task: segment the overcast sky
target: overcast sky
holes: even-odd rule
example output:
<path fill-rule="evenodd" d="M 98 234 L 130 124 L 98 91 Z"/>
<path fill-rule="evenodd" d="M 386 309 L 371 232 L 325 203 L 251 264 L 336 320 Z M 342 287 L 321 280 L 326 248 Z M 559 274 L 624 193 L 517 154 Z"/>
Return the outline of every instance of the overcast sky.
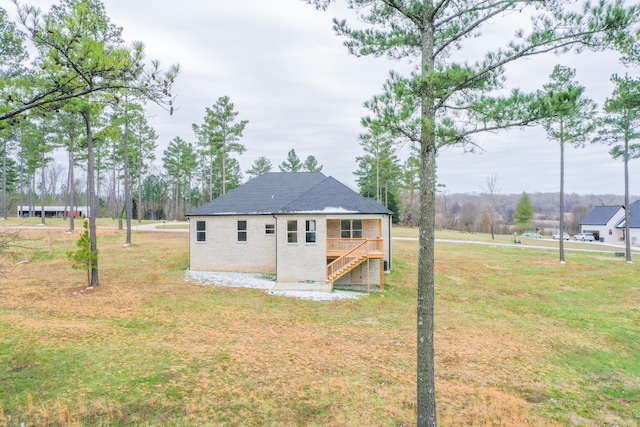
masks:
<path fill-rule="evenodd" d="M 241 141 L 248 150 L 238 159 L 244 173 L 259 156 L 269 157 L 276 171 L 290 149 L 294 148 L 301 159 L 313 154 L 324 167 L 323 171 L 355 189 L 356 156 L 363 155 L 358 136 L 363 131 L 359 119 L 368 113 L 361 104 L 380 91 L 390 69 L 410 71 L 407 61 L 394 62 L 383 59 L 352 57 L 332 30 L 332 17 L 352 19 L 355 15 L 341 5 L 335 5 L 326 12 L 320 12 L 300 0 L 186 0 L 179 2 L 164 0 L 103 0 L 112 22 L 123 27 L 126 41 L 141 40 L 145 43 L 148 59 L 157 58 L 165 65 L 179 63 L 182 71 L 175 85 L 177 110 L 172 117 L 160 109 L 150 109 L 151 121 L 159 135 L 158 160 L 169 141 L 178 136 L 188 141 L 195 141 L 191 124 L 201 124 L 207 107 L 211 107 L 220 96 L 229 96 L 239 114 L 238 118 L 249 121 Z M 488 175 L 496 175 L 500 193 L 553 192 L 559 191 L 559 145 L 547 139 L 543 129 L 528 128 L 481 136 L 477 141 L 484 150 L 479 154 L 464 153 L 455 148 L 441 152 L 438 159 L 438 179 L 451 192 L 482 192 Z M 578 81 L 586 87 L 587 95 L 601 105 L 613 88 L 609 80 L 612 73 L 633 72 L 618 64 L 616 55 L 584 53 L 580 55 L 546 56 L 532 59 L 508 68 L 507 87 L 535 90 L 547 81 L 554 65 L 558 63 L 576 68 Z M 606 146 L 595 145 L 580 149 L 566 148 L 565 191 L 583 194 L 624 193 L 623 163 L 611 159 Z M 639 164 L 630 161 L 631 194 L 640 194 Z M 478 46 L 493 44 L 499 31 L 489 30 L 478 41 Z M 511 15 L 495 22 L 496 28 L 512 25 L 520 17 Z M 48 10 L 51 0 L 23 0 Z M 0 6 L 13 13 L 14 7 L 10 0 L 0 0 Z M 405 146 L 398 153 L 403 160 L 409 153 Z"/>

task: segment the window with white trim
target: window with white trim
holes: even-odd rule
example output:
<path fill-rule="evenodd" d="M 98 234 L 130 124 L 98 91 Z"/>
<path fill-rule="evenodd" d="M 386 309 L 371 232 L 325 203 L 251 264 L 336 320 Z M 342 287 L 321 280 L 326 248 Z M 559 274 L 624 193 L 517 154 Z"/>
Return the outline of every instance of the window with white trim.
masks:
<path fill-rule="evenodd" d="M 274 235 L 275 233 L 275 224 L 265 224 L 265 234 L 268 235 Z"/>
<path fill-rule="evenodd" d="M 295 220 L 291 220 L 287 221 L 287 243 L 297 243 L 297 221 Z"/>
<path fill-rule="evenodd" d="M 196 242 L 206 242 L 206 221 L 196 221 Z"/>
<path fill-rule="evenodd" d="M 247 240 L 247 221 L 245 220 L 238 220 L 237 223 L 237 241 L 240 242 L 246 242 Z"/>
<path fill-rule="evenodd" d="M 316 243 L 316 221 L 314 220 L 306 220 L 305 223 L 305 242 L 308 243 Z"/>
<path fill-rule="evenodd" d="M 363 235 L 362 230 L 362 220 L 341 220 L 341 238 L 362 238 Z"/>

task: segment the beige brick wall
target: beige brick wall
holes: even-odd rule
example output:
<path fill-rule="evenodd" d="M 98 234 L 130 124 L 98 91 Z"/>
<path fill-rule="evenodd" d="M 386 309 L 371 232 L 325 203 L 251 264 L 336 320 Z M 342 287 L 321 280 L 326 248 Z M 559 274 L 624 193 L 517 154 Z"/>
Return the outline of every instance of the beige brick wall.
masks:
<path fill-rule="evenodd" d="M 290 216 L 278 216 L 278 242 L 277 255 L 278 261 L 277 282 L 297 282 L 309 280 L 325 283 L 326 279 L 326 215 L 292 215 Z M 305 243 L 305 224 L 305 220 L 316 220 L 316 243 Z M 298 222 L 298 243 L 287 243 L 287 224 L 289 220 Z"/>
<path fill-rule="evenodd" d="M 194 217 L 190 218 L 190 269 L 194 271 L 209 271 L 242 272 L 272 274 L 276 273 L 275 252 L 275 234 L 271 235 L 265 234 L 265 224 L 275 224 L 275 219 L 271 216 L 266 215 L 262 216 L 232 216 Z M 237 242 L 237 220 L 247 220 L 247 242 Z M 206 242 L 196 242 L 196 221 L 206 221 Z"/>
<path fill-rule="evenodd" d="M 194 271 L 220 271 L 277 274 L 277 282 L 300 282 L 308 280 L 323 283 L 326 279 L 326 238 L 340 236 L 340 219 L 363 219 L 363 237 L 372 239 L 378 237 L 385 239 L 385 259 L 389 260 L 391 256 L 391 248 L 389 240 L 389 223 L 387 215 L 368 216 L 358 215 L 342 215 L 338 218 L 330 215 L 280 215 L 277 220 L 269 215 L 262 215 L 195 217 L 190 218 L 190 269 Z M 305 224 L 307 220 L 316 220 L 316 243 L 305 243 Z M 287 243 L 287 223 L 290 219 L 298 223 L 298 242 L 294 243 Z M 247 242 L 237 242 L 237 220 L 247 220 Z M 206 242 L 196 242 L 196 221 L 206 221 Z M 371 284 L 379 284 L 379 263 L 373 259 L 369 264 Z M 265 224 L 275 224 L 276 234 L 270 235 L 265 234 Z M 363 265 L 360 275 L 366 283 L 366 270 Z M 347 275 L 343 280 L 352 281 L 353 275 Z M 382 236 L 379 235 L 379 220 L 381 220 Z"/>

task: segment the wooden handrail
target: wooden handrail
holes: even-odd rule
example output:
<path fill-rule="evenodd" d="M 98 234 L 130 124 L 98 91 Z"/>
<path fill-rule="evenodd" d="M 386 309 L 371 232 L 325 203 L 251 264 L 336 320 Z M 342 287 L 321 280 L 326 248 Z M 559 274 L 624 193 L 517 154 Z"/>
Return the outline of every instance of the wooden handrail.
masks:
<path fill-rule="evenodd" d="M 358 238 L 359 239 L 343 238 L 327 238 L 327 251 L 336 251 L 345 252 L 350 250 L 362 243 L 366 241 L 366 239 Z"/>
<path fill-rule="evenodd" d="M 369 252 L 383 252 L 383 239 L 371 239 L 357 238 L 353 239 L 347 238 L 327 238 L 327 252 L 347 252 L 351 250 L 364 242 L 367 242 L 369 246 Z"/>
<path fill-rule="evenodd" d="M 383 252 L 383 240 L 381 239 L 368 239 L 367 241 L 369 245 L 368 250 L 368 252 L 376 252 L 380 253 Z"/>
<path fill-rule="evenodd" d="M 355 260 L 362 256 L 368 256 L 369 251 L 368 248 L 367 241 L 365 240 L 329 264 L 327 266 L 327 278 L 329 278 L 346 266 Z M 330 279 L 332 284 L 335 279 Z"/>

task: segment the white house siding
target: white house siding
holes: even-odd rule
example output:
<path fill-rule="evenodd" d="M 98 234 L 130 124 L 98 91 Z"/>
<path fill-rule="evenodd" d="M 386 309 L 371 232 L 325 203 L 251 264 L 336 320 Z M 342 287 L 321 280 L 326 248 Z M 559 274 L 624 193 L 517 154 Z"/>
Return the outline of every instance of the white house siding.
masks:
<path fill-rule="evenodd" d="M 618 229 L 614 226 L 624 218 L 625 213 L 624 209 L 621 208 L 607 223 L 603 225 L 585 224 L 581 225 L 581 232 L 589 233 L 598 232 L 601 239 L 601 242 L 603 238 L 605 243 L 618 243 L 623 241 L 623 229 Z"/>
<path fill-rule="evenodd" d="M 277 227 L 277 281 L 282 283 L 311 281 L 324 283 L 326 279 L 326 240 L 327 236 L 326 221 L 326 215 L 302 215 L 278 215 Z M 316 220 L 316 243 L 305 243 L 305 225 L 307 220 Z M 297 243 L 288 243 L 287 234 L 287 224 L 289 220 L 297 222 L 298 236 Z"/>
<path fill-rule="evenodd" d="M 190 218 L 190 269 L 194 271 L 211 271 L 238 272 L 276 274 L 275 242 L 276 234 L 265 234 L 265 224 L 275 224 L 275 219 L 269 215 L 253 215 L 249 216 L 195 216 Z M 247 242 L 237 242 L 237 223 L 240 219 L 247 221 Z M 196 242 L 196 221 L 206 221 L 206 242 Z"/>
<path fill-rule="evenodd" d="M 640 229 L 636 228 L 630 228 L 630 232 L 631 244 L 632 246 L 636 246 L 640 245 Z M 624 231 L 624 229 L 621 230 Z"/>

